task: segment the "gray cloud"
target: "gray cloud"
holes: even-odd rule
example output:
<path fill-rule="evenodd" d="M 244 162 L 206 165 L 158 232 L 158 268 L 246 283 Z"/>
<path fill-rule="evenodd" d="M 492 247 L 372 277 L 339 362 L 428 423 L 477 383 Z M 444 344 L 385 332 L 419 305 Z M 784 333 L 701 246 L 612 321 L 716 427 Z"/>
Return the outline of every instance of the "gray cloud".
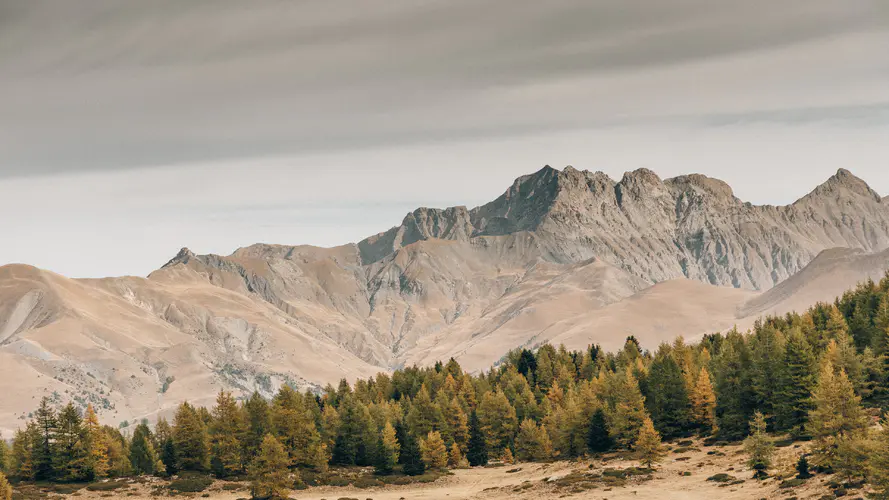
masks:
<path fill-rule="evenodd" d="M 889 84 L 889 62 L 882 48 L 889 45 L 889 11 L 880 0 L 753 0 L 745 2 L 702 0 L 481 0 L 441 0 L 425 2 L 393 2 L 386 0 L 325 1 L 93 0 L 0 0 L 0 175 L 17 176 L 90 169 L 127 168 L 201 160 L 338 151 L 579 129 L 622 123 L 690 119 L 705 123 L 731 115 L 803 111 L 813 121 L 838 109 L 885 106 Z"/>

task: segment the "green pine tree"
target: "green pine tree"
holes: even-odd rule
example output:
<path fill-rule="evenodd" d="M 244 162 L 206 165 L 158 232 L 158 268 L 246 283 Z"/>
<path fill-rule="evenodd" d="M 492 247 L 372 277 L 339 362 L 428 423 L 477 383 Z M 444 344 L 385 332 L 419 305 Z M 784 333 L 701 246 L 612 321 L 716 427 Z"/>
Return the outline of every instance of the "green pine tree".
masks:
<path fill-rule="evenodd" d="M 611 450 L 614 444 L 607 426 L 605 411 L 601 407 L 596 409 L 591 418 L 589 424 L 587 431 L 587 446 L 590 453 L 601 453 Z"/>
<path fill-rule="evenodd" d="M 486 441 L 479 422 L 476 412 L 472 412 L 469 421 L 469 431 L 470 435 L 466 457 L 470 465 L 474 467 L 487 465 L 488 461 L 488 453 Z"/>
<path fill-rule="evenodd" d="M 152 475 L 156 473 L 159 458 L 153 444 L 153 437 L 147 423 L 143 422 L 136 427 L 130 444 L 129 455 L 131 465 L 135 474 L 140 475 Z"/>
<path fill-rule="evenodd" d="M 672 438 L 683 434 L 689 429 L 690 417 L 689 411 L 690 405 L 686 382 L 681 369 L 666 346 L 662 346 L 651 365 L 647 379 L 645 398 L 645 406 L 652 418 L 655 427 L 664 438 Z"/>

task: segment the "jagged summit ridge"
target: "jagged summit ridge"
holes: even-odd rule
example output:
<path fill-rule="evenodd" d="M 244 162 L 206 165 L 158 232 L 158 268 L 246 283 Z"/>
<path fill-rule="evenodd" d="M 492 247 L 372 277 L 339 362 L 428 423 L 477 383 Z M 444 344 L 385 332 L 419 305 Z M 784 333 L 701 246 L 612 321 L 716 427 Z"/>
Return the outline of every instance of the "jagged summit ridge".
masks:
<path fill-rule="evenodd" d="M 401 225 L 358 243 L 363 264 L 376 262 L 417 241 L 432 239 L 466 241 L 485 236 L 502 236 L 524 232 L 534 233 L 540 257 L 553 262 L 572 263 L 596 256 L 652 283 L 678 276 L 742 288 L 767 289 L 797 271 L 824 248 L 842 246 L 875 251 L 889 246 L 889 215 L 886 204 L 865 182 L 843 169 L 795 203 L 785 206 L 757 206 L 740 201 L 726 182 L 699 174 L 684 175 L 663 180 L 650 169 L 636 169 L 616 181 L 601 173 L 567 167 L 562 171 L 546 166 L 535 173 L 519 177 L 498 199 L 476 208 L 420 209 L 408 215 Z"/>

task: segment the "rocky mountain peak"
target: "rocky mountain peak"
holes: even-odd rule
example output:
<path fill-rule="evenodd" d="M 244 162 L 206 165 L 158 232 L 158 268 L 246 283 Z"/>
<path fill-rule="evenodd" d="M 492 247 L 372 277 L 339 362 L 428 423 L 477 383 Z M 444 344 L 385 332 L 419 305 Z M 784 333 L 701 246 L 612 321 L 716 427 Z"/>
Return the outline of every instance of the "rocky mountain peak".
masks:
<path fill-rule="evenodd" d="M 174 257 L 163 266 L 164 268 L 173 266 L 179 263 L 186 264 L 197 256 L 188 248 L 184 246 Z"/>
<path fill-rule="evenodd" d="M 860 196 L 872 199 L 878 203 L 882 200 L 881 196 L 872 189 L 867 183 L 844 168 L 840 168 L 837 172 L 826 181 L 817 187 L 808 195 L 799 201 L 824 198 L 828 197 L 832 198 L 848 196 Z"/>
<path fill-rule="evenodd" d="M 671 190 L 674 196 L 680 204 L 689 199 L 693 199 L 701 203 L 708 203 L 718 206 L 723 206 L 742 203 L 734 195 L 732 188 L 724 181 L 699 174 L 689 174 L 668 179 L 664 182 Z"/>

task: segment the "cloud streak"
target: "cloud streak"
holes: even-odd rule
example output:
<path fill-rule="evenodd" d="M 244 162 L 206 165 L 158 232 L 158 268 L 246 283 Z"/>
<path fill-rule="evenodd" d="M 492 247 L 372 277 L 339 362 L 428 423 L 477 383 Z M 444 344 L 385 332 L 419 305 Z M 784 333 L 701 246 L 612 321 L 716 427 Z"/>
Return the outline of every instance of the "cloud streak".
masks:
<path fill-rule="evenodd" d="M 119 169 L 192 161 L 349 150 L 588 128 L 616 123 L 651 123 L 677 117 L 770 112 L 788 107 L 813 110 L 884 105 L 889 78 L 883 47 L 889 46 L 889 14 L 881 1 L 798 0 L 733 2 L 705 0 L 555 0 L 548 3 L 524 0 L 440 0 L 427 2 L 353 1 L 196 1 L 34 0 L 20 2 L 0 1 L 0 74 L 5 86 L 0 98 L 0 175 L 17 176 L 94 169 Z"/>

